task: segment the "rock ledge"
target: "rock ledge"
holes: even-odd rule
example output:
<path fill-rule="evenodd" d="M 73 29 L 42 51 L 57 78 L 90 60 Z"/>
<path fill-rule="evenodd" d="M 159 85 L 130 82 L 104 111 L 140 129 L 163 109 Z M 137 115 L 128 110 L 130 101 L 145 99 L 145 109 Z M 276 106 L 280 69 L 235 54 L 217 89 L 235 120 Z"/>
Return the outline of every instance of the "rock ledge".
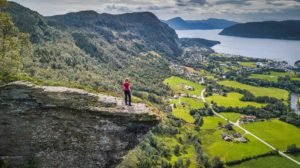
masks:
<path fill-rule="evenodd" d="M 86 111 L 104 114 L 108 115 L 125 116 L 129 117 L 134 120 L 159 120 L 158 116 L 156 115 L 143 104 L 139 103 L 133 103 L 131 107 L 125 105 L 121 99 L 115 97 L 99 94 L 90 93 L 80 89 L 71 88 L 55 86 L 38 86 L 33 84 L 29 82 L 21 81 L 16 81 L 0 87 L 0 102 L 15 102 L 17 101 L 26 103 L 43 108 L 55 107 L 72 109 L 77 110 Z"/>
<path fill-rule="evenodd" d="M 126 153 L 137 145 L 150 128 L 156 125 L 159 121 L 158 117 L 153 113 L 144 104 L 135 104 L 131 107 L 124 106 L 121 99 L 110 96 L 89 93 L 79 89 L 73 89 L 64 87 L 38 86 L 28 82 L 18 81 L 0 87 L 0 168 L 4 163 L 8 162 L 10 167 L 30 167 L 29 163 L 37 164 L 40 168 L 57 167 L 86 167 L 91 168 L 95 167 L 106 168 L 115 167 Z"/>

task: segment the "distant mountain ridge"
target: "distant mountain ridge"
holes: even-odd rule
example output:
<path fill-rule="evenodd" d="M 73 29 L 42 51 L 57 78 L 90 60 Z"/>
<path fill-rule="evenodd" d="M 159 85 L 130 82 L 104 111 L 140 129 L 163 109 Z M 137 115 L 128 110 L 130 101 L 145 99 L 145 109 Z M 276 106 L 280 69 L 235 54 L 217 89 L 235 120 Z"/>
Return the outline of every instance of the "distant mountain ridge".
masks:
<path fill-rule="evenodd" d="M 96 90 L 114 92 L 120 92 L 120 85 L 124 77 L 130 77 L 131 81 L 135 84 L 135 94 L 144 98 L 150 97 L 151 101 L 160 102 L 158 96 L 168 93 L 166 87 L 163 83 L 157 81 L 162 81 L 172 73 L 169 67 L 171 61 L 181 61 L 184 48 L 188 44 L 210 51 L 209 47 L 216 43 L 205 40 L 200 40 L 194 39 L 184 40 L 180 40 L 175 31 L 166 24 L 162 22 L 153 14 L 149 12 L 129 13 L 117 15 L 105 14 L 100 14 L 94 11 L 84 11 L 49 17 L 45 17 L 30 9 L 16 3 L 10 1 L 9 6 L 6 10 L 10 15 L 16 27 L 22 32 L 28 33 L 33 47 L 33 53 L 27 57 L 22 59 L 24 71 L 33 77 L 43 80 L 51 80 L 66 84 L 73 83 L 80 86 L 84 85 Z"/>
<path fill-rule="evenodd" d="M 205 20 L 185 20 L 180 17 L 177 17 L 164 21 L 166 23 L 172 28 L 176 30 L 194 30 L 198 29 L 202 30 L 217 29 L 223 29 L 227 27 L 229 27 L 235 24 L 237 24 L 237 22 L 227 20 L 223 19 L 218 19 L 212 18 Z"/>
<path fill-rule="evenodd" d="M 288 20 L 286 21 L 275 21 L 253 22 L 245 23 L 241 24 L 237 24 L 227 28 L 220 32 L 220 35 L 236 36 L 240 37 L 257 38 L 264 38 L 279 39 L 296 40 L 300 40 L 300 20 Z"/>

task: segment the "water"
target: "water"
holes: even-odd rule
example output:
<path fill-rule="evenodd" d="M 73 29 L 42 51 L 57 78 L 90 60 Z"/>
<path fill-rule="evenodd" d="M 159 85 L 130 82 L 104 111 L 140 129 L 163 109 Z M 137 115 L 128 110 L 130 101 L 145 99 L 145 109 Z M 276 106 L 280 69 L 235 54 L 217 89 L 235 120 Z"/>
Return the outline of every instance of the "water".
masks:
<path fill-rule="evenodd" d="M 291 105 L 290 103 L 291 110 L 292 108 L 295 112 L 296 113 L 300 115 L 300 111 L 298 101 L 298 95 L 295 93 L 291 93 L 291 101 L 290 99 Z"/>
<path fill-rule="evenodd" d="M 292 65 L 298 60 L 300 60 L 300 41 L 286 40 L 267 39 L 253 38 L 248 38 L 228 36 L 218 35 L 218 33 L 222 30 L 220 29 L 216 30 L 176 30 L 177 33 L 180 38 L 184 37 L 191 38 L 204 38 L 204 39 L 220 41 L 222 43 L 211 48 L 217 52 L 224 53 L 259 58 L 265 58 L 274 60 L 279 61 L 286 61 Z"/>

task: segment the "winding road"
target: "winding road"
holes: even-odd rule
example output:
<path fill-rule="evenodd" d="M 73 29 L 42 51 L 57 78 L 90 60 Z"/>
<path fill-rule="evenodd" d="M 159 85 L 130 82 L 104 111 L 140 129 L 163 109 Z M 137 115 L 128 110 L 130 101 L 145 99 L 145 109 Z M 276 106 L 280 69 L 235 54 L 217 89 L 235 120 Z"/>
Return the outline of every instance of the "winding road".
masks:
<path fill-rule="evenodd" d="M 214 110 L 210 105 L 210 107 L 212 110 L 214 114 L 215 115 L 227 121 L 228 121 L 235 126 L 241 129 L 246 133 L 244 134 L 248 134 L 252 136 L 267 146 L 273 150 L 278 150 L 278 153 L 282 156 L 294 162 L 295 163 L 300 166 L 300 162 L 292 158 L 286 154 L 284 152 L 280 151 L 270 144 L 260 138 L 254 134 L 250 132 L 244 128 L 240 126 L 238 122 L 235 123 L 229 120 L 225 117 L 218 113 L 214 111 Z M 204 98 L 205 89 L 203 89 L 201 93 L 201 98 L 204 103 L 206 103 L 205 96 Z"/>

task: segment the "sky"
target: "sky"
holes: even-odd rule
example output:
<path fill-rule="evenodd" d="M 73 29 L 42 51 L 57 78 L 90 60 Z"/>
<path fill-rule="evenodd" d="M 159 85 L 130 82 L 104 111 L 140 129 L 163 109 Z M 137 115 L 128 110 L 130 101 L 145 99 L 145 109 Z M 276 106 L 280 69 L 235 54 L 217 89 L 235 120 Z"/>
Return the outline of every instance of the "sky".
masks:
<path fill-rule="evenodd" d="M 162 20 L 166 20 L 175 17 L 182 17 L 183 19 L 194 20 L 198 20 L 210 18 L 219 18 L 237 21 L 240 22 L 259 21 L 270 20 L 280 20 L 295 19 L 300 20 L 300 0 L 12 0 L 36 11 L 45 16 L 50 16 L 85 10 L 94 10 L 100 13 L 107 13 L 116 14 L 132 12 L 151 11 Z"/>

